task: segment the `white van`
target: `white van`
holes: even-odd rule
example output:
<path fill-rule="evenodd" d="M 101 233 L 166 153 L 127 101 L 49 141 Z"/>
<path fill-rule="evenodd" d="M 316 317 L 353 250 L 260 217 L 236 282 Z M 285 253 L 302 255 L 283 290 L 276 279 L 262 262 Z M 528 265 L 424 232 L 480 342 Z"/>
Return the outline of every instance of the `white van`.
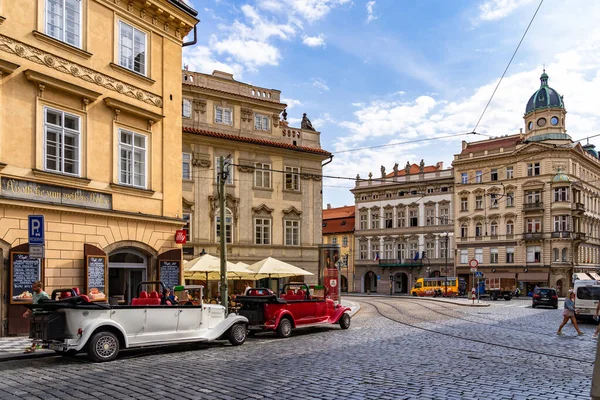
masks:
<path fill-rule="evenodd" d="M 589 317 L 594 316 L 598 303 L 600 300 L 600 278 L 596 273 L 575 273 L 573 277 L 574 281 L 574 288 L 576 296 L 575 306 L 579 311 L 579 316 L 584 317 L 584 316 Z"/>

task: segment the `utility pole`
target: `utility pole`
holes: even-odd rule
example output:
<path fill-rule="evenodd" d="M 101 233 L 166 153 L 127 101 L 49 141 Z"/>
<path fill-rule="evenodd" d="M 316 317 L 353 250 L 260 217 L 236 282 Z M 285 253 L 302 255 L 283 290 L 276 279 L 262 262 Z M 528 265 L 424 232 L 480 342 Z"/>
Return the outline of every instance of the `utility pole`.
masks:
<path fill-rule="evenodd" d="M 446 272 L 445 277 L 445 294 L 446 298 L 448 294 L 448 266 L 448 257 L 449 245 L 448 247 L 449 241 L 449 233 L 450 232 L 446 231 L 445 244 L 445 268 Z M 458 283 L 458 279 L 456 282 Z"/>
<path fill-rule="evenodd" d="M 225 164 L 225 159 L 221 156 L 219 160 L 218 188 L 219 192 L 220 222 L 219 221 L 220 229 L 220 278 L 221 288 L 220 292 L 221 296 L 221 303 L 225 308 L 225 314 L 228 315 L 228 295 L 227 276 L 226 243 L 226 231 L 225 210 L 226 206 L 225 201 L 225 184 L 227 180 L 229 171 L 229 163 Z"/>

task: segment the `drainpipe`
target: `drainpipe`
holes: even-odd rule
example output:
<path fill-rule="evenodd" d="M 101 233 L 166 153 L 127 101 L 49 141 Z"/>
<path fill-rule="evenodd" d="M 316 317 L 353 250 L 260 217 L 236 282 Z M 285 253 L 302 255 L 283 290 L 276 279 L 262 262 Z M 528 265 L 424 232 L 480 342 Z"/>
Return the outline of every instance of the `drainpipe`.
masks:
<path fill-rule="evenodd" d="M 332 162 L 334 155 L 331 155 L 328 161 L 323 164 L 322 163 L 322 167 L 323 167 Z"/>
<path fill-rule="evenodd" d="M 188 42 L 184 42 L 182 45 L 182 47 L 184 47 L 193 45 L 197 43 L 197 28 L 195 24 L 193 31 L 194 33 L 194 38 L 192 41 Z"/>

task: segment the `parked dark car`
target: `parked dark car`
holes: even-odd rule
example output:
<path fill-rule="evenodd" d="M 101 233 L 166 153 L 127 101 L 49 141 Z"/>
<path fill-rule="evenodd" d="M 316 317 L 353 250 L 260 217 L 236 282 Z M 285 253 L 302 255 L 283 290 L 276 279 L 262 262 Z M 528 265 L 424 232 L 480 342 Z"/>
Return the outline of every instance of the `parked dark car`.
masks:
<path fill-rule="evenodd" d="M 550 306 L 557 310 L 558 306 L 558 296 L 556 290 L 552 288 L 547 288 L 541 287 L 543 288 L 536 288 L 534 291 L 532 301 L 532 308 L 539 306 Z"/>

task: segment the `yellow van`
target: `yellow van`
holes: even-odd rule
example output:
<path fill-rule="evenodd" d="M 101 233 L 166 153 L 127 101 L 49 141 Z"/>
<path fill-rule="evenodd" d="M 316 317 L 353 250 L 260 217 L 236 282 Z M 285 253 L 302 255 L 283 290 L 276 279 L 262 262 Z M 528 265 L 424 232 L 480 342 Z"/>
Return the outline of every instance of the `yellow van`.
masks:
<path fill-rule="evenodd" d="M 414 286 L 411 290 L 412 296 L 417 296 L 421 297 L 428 296 L 433 296 L 437 292 L 441 291 L 444 296 L 457 296 L 459 292 L 458 283 L 458 279 L 455 277 L 447 277 L 447 281 L 445 277 L 435 277 L 431 278 L 418 278 Z M 447 286 L 447 292 L 445 291 Z"/>

